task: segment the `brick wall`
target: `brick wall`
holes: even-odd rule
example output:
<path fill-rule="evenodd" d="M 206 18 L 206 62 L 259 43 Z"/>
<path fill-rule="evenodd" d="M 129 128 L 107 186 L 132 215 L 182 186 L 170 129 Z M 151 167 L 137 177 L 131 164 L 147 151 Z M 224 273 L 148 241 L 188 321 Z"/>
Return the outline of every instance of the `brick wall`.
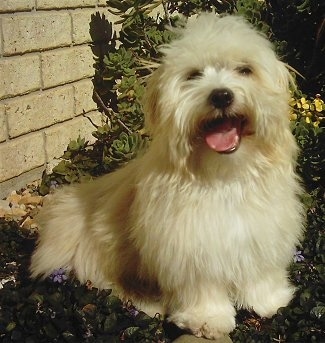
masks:
<path fill-rule="evenodd" d="M 77 138 L 78 134 L 89 139 L 94 128 L 85 115 L 89 117 L 95 122 L 100 122 L 101 116 L 92 100 L 93 55 L 89 44 L 91 40 L 89 29 L 92 14 L 98 12 L 103 13 L 111 22 L 115 19 L 105 8 L 106 0 L 0 0 L 0 200 L 9 190 L 19 188 L 27 182 L 39 178 L 45 167 L 52 164 L 54 159 L 61 156 L 70 139 Z"/>

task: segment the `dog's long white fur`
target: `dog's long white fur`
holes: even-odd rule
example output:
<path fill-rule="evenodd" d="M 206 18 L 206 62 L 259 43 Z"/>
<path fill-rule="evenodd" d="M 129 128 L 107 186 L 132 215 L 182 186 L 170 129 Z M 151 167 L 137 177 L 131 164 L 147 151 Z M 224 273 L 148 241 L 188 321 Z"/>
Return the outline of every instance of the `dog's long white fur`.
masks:
<path fill-rule="evenodd" d="M 289 128 L 288 86 L 291 80 L 288 70 L 276 56 L 269 42 L 239 17 L 229 16 L 218 18 L 213 14 L 204 14 L 184 28 L 180 38 L 163 48 L 164 56 L 161 65 L 153 74 L 148 84 L 144 105 L 147 127 L 153 135 L 153 140 L 147 152 L 121 169 L 87 184 L 65 187 L 57 192 L 39 218 L 41 228 L 38 246 L 32 257 L 31 271 L 33 277 L 49 275 L 56 268 L 67 267 L 83 282 L 90 280 L 99 288 L 113 287 L 124 297 L 138 301 L 140 307 L 165 314 L 179 326 L 188 328 L 196 335 L 211 338 L 230 332 L 234 327 L 235 306 L 253 309 L 262 316 L 272 316 L 279 307 L 288 305 L 295 289 L 287 281 L 287 268 L 292 260 L 293 252 L 302 235 L 303 220 L 302 207 L 298 199 L 301 189 L 295 172 L 296 144 Z M 229 113 L 246 115 L 253 133 L 243 137 L 239 149 L 231 154 L 220 154 L 210 149 L 200 135 L 199 124 L 208 117 L 223 115 L 212 109 L 207 100 L 211 91 L 218 88 L 231 89 L 235 97 Z M 252 71 L 252 75 L 241 75 L 237 69 L 247 65 Z M 192 80 L 185 77 L 194 70 L 201 71 L 201 77 Z"/>

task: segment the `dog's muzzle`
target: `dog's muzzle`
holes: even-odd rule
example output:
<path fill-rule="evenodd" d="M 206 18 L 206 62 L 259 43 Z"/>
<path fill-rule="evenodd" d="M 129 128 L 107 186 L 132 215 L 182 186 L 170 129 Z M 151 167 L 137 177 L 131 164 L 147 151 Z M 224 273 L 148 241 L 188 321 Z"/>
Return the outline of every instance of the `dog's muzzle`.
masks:
<path fill-rule="evenodd" d="M 240 115 L 227 115 L 229 111 L 228 109 L 232 104 L 234 100 L 234 94 L 230 89 L 225 88 L 215 89 L 209 94 L 208 101 L 211 106 L 223 115 L 216 118 L 209 119 L 203 122 L 201 129 L 203 131 L 206 144 L 213 150 L 219 153 L 230 153 L 236 151 L 239 147 L 245 123 L 247 122 L 244 116 Z"/>

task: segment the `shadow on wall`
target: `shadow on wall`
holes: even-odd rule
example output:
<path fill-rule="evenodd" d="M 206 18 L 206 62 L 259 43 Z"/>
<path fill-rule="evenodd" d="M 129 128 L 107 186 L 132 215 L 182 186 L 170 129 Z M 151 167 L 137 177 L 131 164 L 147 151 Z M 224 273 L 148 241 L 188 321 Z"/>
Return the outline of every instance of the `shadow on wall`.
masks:
<path fill-rule="evenodd" d="M 112 22 L 108 21 L 104 14 L 101 14 L 97 11 L 96 14 L 92 15 L 90 25 L 89 32 L 93 42 L 91 46 L 95 61 L 94 66 L 95 72 L 93 80 L 94 90 L 94 94 L 93 99 L 101 110 L 103 104 L 99 102 L 98 98 L 96 95 L 97 93 L 104 104 L 109 104 L 111 108 L 115 109 L 117 99 L 112 97 L 112 92 L 109 92 L 108 90 L 109 85 L 105 81 L 103 77 L 105 70 L 104 58 L 111 52 L 114 52 L 116 48 L 116 32 L 114 31 Z"/>

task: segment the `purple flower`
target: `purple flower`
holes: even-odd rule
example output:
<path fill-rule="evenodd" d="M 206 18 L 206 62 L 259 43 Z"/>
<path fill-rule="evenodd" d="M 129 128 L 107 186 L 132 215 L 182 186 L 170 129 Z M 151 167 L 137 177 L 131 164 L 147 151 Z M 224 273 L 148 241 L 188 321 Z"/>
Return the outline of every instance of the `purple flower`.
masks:
<path fill-rule="evenodd" d="M 301 278 L 301 272 L 299 271 L 296 276 L 297 277 L 295 277 L 297 282 L 300 282 Z"/>
<path fill-rule="evenodd" d="M 298 250 L 300 251 L 296 251 L 294 254 L 294 258 L 293 256 L 294 262 L 300 262 L 304 261 L 305 258 L 304 257 L 302 254 L 302 251 Z"/>
<path fill-rule="evenodd" d="M 126 308 L 128 312 L 129 312 L 132 317 L 136 317 L 139 313 L 139 311 L 135 308 L 130 300 L 129 300 L 124 304 L 124 308 Z"/>
<path fill-rule="evenodd" d="M 65 274 L 65 270 L 63 268 L 59 268 L 59 269 L 53 271 L 51 275 L 50 274 L 50 278 L 53 282 L 60 283 L 61 283 L 67 280 L 68 277 Z"/>
<path fill-rule="evenodd" d="M 50 189 L 55 189 L 59 187 L 59 185 L 57 181 L 55 180 L 51 180 L 50 183 Z"/>
<path fill-rule="evenodd" d="M 128 310 L 132 317 L 136 317 L 139 313 L 139 311 L 134 308 L 130 308 L 132 309 L 128 309 Z"/>

